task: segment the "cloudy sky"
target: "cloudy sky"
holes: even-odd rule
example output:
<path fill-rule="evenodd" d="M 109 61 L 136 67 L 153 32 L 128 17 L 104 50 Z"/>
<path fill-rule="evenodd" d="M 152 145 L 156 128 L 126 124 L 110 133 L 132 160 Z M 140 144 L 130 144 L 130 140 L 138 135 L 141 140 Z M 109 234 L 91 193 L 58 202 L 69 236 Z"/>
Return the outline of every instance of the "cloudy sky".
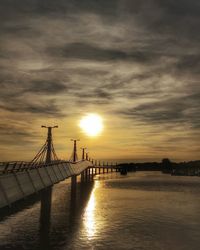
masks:
<path fill-rule="evenodd" d="M 69 138 L 81 138 L 79 146 L 88 146 L 91 157 L 99 159 L 122 159 L 139 161 L 154 160 L 159 160 L 165 157 L 178 161 L 194 159 L 199 159 L 200 143 L 200 26 L 200 0 L 55 0 L 0 0 L 0 151 L 1 161 L 12 160 L 30 160 L 45 141 L 46 131 L 40 128 L 41 125 L 59 125 L 58 129 L 54 130 L 54 143 L 58 156 L 64 158 L 69 158 L 72 146 Z M 78 126 L 79 121 L 83 115 L 90 112 L 100 114 L 104 120 L 104 131 L 99 137 L 89 138 L 81 132 Z"/>

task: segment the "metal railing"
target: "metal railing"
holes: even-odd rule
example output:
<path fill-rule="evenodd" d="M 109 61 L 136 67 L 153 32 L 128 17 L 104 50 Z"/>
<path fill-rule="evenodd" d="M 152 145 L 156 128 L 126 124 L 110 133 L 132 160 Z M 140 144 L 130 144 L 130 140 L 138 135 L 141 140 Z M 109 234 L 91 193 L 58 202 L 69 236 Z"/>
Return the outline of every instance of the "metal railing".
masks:
<path fill-rule="evenodd" d="M 35 169 L 50 166 L 54 165 L 63 164 L 67 163 L 67 161 L 57 160 L 55 161 L 50 162 L 52 163 L 45 164 L 44 162 L 42 163 L 24 162 L 0 162 L 0 175 L 5 174 L 16 172 L 20 172 Z"/>
<path fill-rule="evenodd" d="M 89 161 L 87 160 L 82 160 L 75 162 L 73 162 L 65 160 L 55 160 L 50 163 L 46 164 L 45 162 L 26 162 L 22 161 L 4 162 L 0 162 L 0 175 L 11 173 L 21 172 L 36 169 L 46 167 L 54 165 L 64 164 L 68 163 L 76 165 L 75 164 L 85 161 Z M 94 163 L 94 167 L 107 168 L 116 168 L 116 166 L 114 165 L 95 165 Z M 91 163 L 93 162 L 91 161 L 90 161 Z"/>

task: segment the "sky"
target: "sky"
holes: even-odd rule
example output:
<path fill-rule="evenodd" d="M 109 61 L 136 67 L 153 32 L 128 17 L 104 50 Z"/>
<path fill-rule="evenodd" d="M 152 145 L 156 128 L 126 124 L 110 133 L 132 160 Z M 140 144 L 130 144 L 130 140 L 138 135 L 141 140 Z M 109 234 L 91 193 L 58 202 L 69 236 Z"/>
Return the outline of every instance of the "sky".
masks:
<path fill-rule="evenodd" d="M 79 138 L 78 147 L 87 146 L 91 157 L 96 159 L 120 161 L 141 161 L 160 160 L 167 157 L 175 161 L 183 161 L 199 159 L 200 143 L 200 25 L 200 0 L 61 0 L 0 0 L 0 161 L 23 160 L 31 160 L 46 140 L 46 132 L 40 125 L 56 125 L 60 127 L 53 130 L 54 146 L 59 158 L 66 159 L 70 157 L 72 149 L 71 138 Z M 83 133 L 78 125 L 81 118 L 88 113 L 96 113 L 102 116 L 104 123 L 104 130 L 98 137 L 89 137 Z"/>

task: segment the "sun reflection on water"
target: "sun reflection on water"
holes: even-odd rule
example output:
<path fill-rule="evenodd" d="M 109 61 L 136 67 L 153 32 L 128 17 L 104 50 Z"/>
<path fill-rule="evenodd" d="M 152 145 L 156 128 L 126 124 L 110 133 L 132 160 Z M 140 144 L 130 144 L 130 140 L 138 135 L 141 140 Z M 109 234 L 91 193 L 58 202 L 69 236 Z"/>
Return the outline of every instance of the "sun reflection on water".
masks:
<path fill-rule="evenodd" d="M 95 181 L 95 185 L 91 194 L 90 197 L 89 202 L 88 200 L 87 206 L 85 210 L 84 217 L 84 226 L 86 230 L 88 239 L 89 239 L 93 238 L 96 232 L 96 222 L 95 218 L 96 202 L 96 196 L 95 192 L 100 183 L 96 182 Z"/>

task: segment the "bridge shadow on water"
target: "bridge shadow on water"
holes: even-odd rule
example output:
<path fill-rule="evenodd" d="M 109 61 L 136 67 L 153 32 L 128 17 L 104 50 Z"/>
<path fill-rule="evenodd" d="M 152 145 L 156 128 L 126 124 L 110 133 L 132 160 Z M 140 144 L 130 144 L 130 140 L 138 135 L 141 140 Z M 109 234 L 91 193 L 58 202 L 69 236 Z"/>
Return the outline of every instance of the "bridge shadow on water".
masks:
<path fill-rule="evenodd" d="M 62 206 L 56 208 L 58 209 L 56 213 L 58 215 L 55 223 L 52 220 L 51 213 L 51 200 L 52 196 L 51 194 L 52 190 L 47 190 L 43 197 L 44 199 L 41 200 L 40 228 L 39 233 L 40 237 L 39 242 L 39 249 L 43 250 L 50 249 L 58 249 L 65 245 L 66 246 L 69 244 L 74 234 L 76 234 L 80 227 L 81 221 L 81 217 L 83 213 L 91 194 L 93 187 L 94 183 L 92 182 L 86 183 L 79 183 L 73 188 L 71 188 L 70 196 L 68 198 L 68 206 L 64 211 Z"/>
<path fill-rule="evenodd" d="M 50 250 L 59 249 L 70 244 L 70 241 L 80 228 L 80 224 L 82 223 L 81 218 L 88 201 L 93 188 L 94 183 L 92 182 L 78 182 L 76 186 L 71 186 L 70 188 L 69 182 L 66 186 L 66 191 L 64 187 L 65 183 L 59 183 L 56 191 L 51 187 L 38 193 L 38 194 L 32 196 L 25 200 L 15 204 L 12 208 L 5 210 L 0 211 L 0 222 L 6 223 L 6 220 L 12 217 L 17 217 L 19 213 L 25 210 L 34 206 L 40 202 L 38 224 L 37 228 L 38 228 L 37 232 L 35 231 L 30 231 L 32 235 L 29 234 L 21 236 L 20 234 L 21 240 L 18 242 L 7 242 L 2 245 L 0 244 L 0 250 L 8 249 L 33 250 L 33 249 Z M 62 189 L 64 190 L 59 198 L 59 185 L 62 185 Z M 29 242 L 31 238 L 34 238 L 33 242 Z M 29 222 L 31 223 L 31 218 Z"/>

